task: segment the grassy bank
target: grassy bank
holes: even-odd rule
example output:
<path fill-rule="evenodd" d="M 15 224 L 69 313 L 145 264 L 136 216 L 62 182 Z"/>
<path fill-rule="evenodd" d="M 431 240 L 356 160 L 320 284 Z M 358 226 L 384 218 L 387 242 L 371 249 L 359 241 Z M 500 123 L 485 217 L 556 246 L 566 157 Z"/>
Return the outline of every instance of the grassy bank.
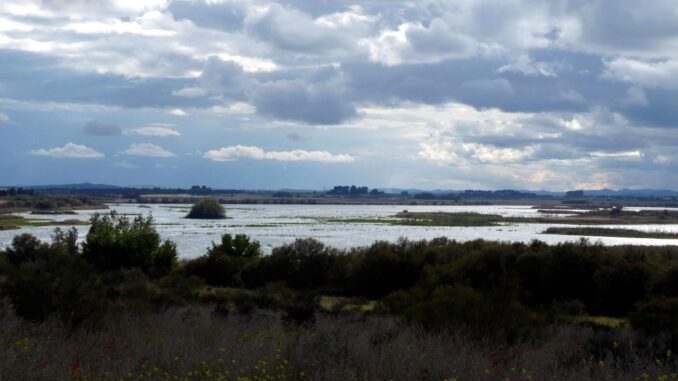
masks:
<path fill-rule="evenodd" d="M 502 216 L 489 214 L 471 213 L 423 213 L 402 212 L 395 215 L 401 220 L 401 225 L 424 226 L 494 226 L 505 220 Z"/>
<path fill-rule="evenodd" d="M 676 369 L 672 354 L 665 351 L 666 341 L 647 340 L 623 330 L 616 332 L 600 331 L 582 325 L 551 327 L 540 340 L 524 342 L 510 347 L 492 345 L 472 339 L 459 330 L 431 331 L 387 317 L 361 314 L 318 314 L 312 324 L 303 325 L 289 324 L 281 312 L 260 310 L 226 312 L 207 307 L 170 309 L 163 312 L 139 314 L 124 313 L 107 319 L 98 329 L 83 327 L 74 329 L 54 320 L 32 325 L 7 314 L 0 319 L 3 328 L 0 332 L 0 380 L 76 380 L 232 380 L 236 381 L 301 380 L 343 381 L 348 380 L 440 381 L 447 380 L 552 380 L 556 381 L 617 380 L 671 380 Z"/>
<path fill-rule="evenodd" d="M 581 227 L 580 227 L 550 227 L 543 232 L 543 234 L 573 235 L 580 236 L 622 237 L 635 238 L 674 239 L 678 239 L 678 233 L 658 231 L 643 231 L 630 229 L 614 228 Z"/>
<path fill-rule="evenodd" d="M 89 225 L 89 221 L 83 221 L 74 219 L 56 220 L 33 218 L 25 218 L 21 216 L 11 215 L 0 215 L 0 225 L 7 226 L 11 226 L 15 228 L 28 227 L 62 226 L 84 226 Z"/>
<path fill-rule="evenodd" d="M 12 196 L 3 196 L 0 200 L 0 213 L 8 213 L 29 212 L 34 211 L 43 214 L 60 214 L 64 212 L 71 212 L 75 210 L 108 209 L 107 205 L 104 205 L 94 198 L 82 195 L 31 195 L 24 194 Z"/>
<path fill-rule="evenodd" d="M 395 215 L 403 225 L 444 226 L 492 226 L 500 224 L 523 223 L 558 224 L 587 225 L 604 225 L 617 224 L 621 225 L 642 224 L 678 224 L 678 212 L 662 210 L 626 211 L 614 209 L 583 212 L 569 212 L 565 214 L 560 211 L 556 213 L 543 213 L 547 214 L 564 214 L 560 216 L 541 215 L 532 217 L 506 217 L 490 214 L 447 212 L 402 212 Z"/>

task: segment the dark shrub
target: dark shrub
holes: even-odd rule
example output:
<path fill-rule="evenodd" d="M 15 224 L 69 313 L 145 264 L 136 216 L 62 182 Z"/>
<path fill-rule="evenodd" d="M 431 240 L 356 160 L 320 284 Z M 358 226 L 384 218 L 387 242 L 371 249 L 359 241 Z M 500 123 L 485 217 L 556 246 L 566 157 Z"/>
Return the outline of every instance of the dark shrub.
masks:
<path fill-rule="evenodd" d="M 223 207 L 219 204 L 217 200 L 209 198 L 204 198 L 199 201 L 193 205 L 186 218 L 199 219 L 221 219 L 225 218 L 225 211 Z"/>
<path fill-rule="evenodd" d="M 669 297 L 678 297 L 678 266 L 675 265 L 665 270 L 666 271 L 660 274 L 659 278 L 653 286 L 653 290 L 655 293 Z"/>
<path fill-rule="evenodd" d="M 94 215 L 91 220 L 91 226 L 82 249 L 83 257 L 100 271 L 105 271 L 134 268 L 138 268 L 147 274 L 157 277 L 167 274 L 175 266 L 177 257 L 175 245 L 171 242 L 167 241 L 161 244 L 160 236 L 152 224 L 154 220 L 150 216 L 146 218 L 139 216 L 130 221 L 128 218 L 112 213 L 108 216 Z"/>
<path fill-rule="evenodd" d="M 626 314 L 633 309 L 636 302 L 644 298 L 646 292 L 649 276 L 647 270 L 641 266 L 627 263 L 621 260 L 617 260 L 614 265 L 602 267 L 594 276 L 598 300 L 596 313 L 607 315 L 622 316 Z"/>
<path fill-rule="evenodd" d="M 544 282 L 544 297 L 548 300 L 581 300 L 588 306 L 594 305 L 596 297 L 595 293 L 596 285 L 593 279 L 594 275 L 599 268 L 599 264 L 595 257 L 593 248 L 587 241 L 583 240 L 577 243 L 566 243 L 553 246 L 542 278 Z"/>
<path fill-rule="evenodd" d="M 10 246 L 5 251 L 5 258 L 12 264 L 17 266 L 25 262 L 31 262 L 40 259 L 46 259 L 54 253 L 49 244 L 42 242 L 32 235 L 27 233 L 23 233 L 14 237 Z"/>
<path fill-rule="evenodd" d="M 328 287 L 338 284 L 344 276 L 341 267 L 342 260 L 337 250 L 326 247 L 321 241 L 310 239 L 297 239 L 292 243 L 275 248 L 270 256 L 264 257 L 244 268 L 241 275 L 243 282 L 249 287 L 259 287 L 268 283 L 283 282 L 290 287 L 298 289 L 313 289 L 323 287 Z"/>
<path fill-rule="evenodd" d="M 312 326 L 315 322 L 315 306 L 310 304 L 293 304 L 285 308 L 284 312 L 281 317 L 282 321 L 286 324 L 290 325 L 305 326 Z"/>
<path fill-rule="evenodd" d="M 93 275 L 91 267 L 79 259 L 55 253 L 47 258 L 23 263 L 8 277 L 6 289 L 17 315 L 29 320 L 42 320 L 54 313 L 70 324 L 77 325 L 88 319 L 99 318 L 103 316 L 106 306 L 105 289 L 97 277 Z"/>
<path fill-rule="evenodd" d="M 640 304 L 635 312 L 631 314 L 630 319 L 632 326 L 640 329 L 646 333 L 655 334 L 665 331 L 672 331 L 675 333 L 678 328 L 678 298 L 657 297 L 653 298 L 646 302 Z"/>
<path fill-rule="evenodd" d="M 262 253 L 261 250 L 261 246 L 259 242 L 255 240 L 250 240 L 249 236 L 242 234 L 237 234 L 234 238 L 229 234 L 223 234 L 221 240 L 221 244 L 212 243 L 212 247 L 208 251 L 208 256 L 223 256 L 236 257 L 253 258 L 260 257 Z"/>
<path fill-rule="evenodd" d="M 52 247 L 56 250 L 62 254 L 72 256 L 76 256 L 80 254 L 79 250 L 78 239 L 78 230 L 74 227 L 64 232 L 61 228 L 57 227 L 54 231 L 52 235 Z"/>
<path fill-rule="evenodd" d="M 496 297 L 496 295 L 486 295 L 466 285 L 456 285 L 452 286 L 442 286 L 430 291 L 416 288 L 409 291 L 403 291 L 392 294 L 385 300 L 391 310 L 421 323 L 430 328 L 453 327 L 462 328 L 477 337 L 512 341 L 520 338 L 541 325 L 535 314 L 526 309 L 515 297 Z"/>
<path fill-rule="evenodd" d="M 184 266 L 184 271 L 187 276 L 195 276 L 205 280 L 207 284 L 215 286 L 226 286 L 236 284 L 237 276 L 242 268 L 262 254 L 259 241 L 252 241 L 247 235 L 236 235 L 235 238 L 228 234 L 223 234 L 220 245 L 213 243 L 207 254 L 192 260 L 187 261 Z"/>
<path fill-rule="evenodd" d="M 412 287 L 419 277 L 420 268 L 407 250 L 399 250 L 400 246 L 385 242 L 377 242 L 358 255 L 354 255 L 352 267 L 348 275 L 348 281 L 354 293 L 371 298 L 379 298 L 398 290 Z"/>

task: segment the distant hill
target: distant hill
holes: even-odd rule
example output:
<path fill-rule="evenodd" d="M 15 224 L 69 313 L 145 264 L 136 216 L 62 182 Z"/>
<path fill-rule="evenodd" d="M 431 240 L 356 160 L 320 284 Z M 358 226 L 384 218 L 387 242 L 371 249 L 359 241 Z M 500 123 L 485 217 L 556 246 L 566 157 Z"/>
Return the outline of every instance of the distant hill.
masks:
<path fill-rule="evenodd" d="M 678 197 L 678 191 L 662 189 L 622 189 L 618 190 L 604 189 L 598 190 L 584 190 L 584 197 L 638 197 L 651 198 L 674 197 Z M 461 194 L 466 191 L 460 190 L 455 190 L 451 189 L 445 190 L 437 189 L 431 190 L 427 190 L 412 188 L 377 188 L 387 193 L 396 194 L 405 191 L 412 195 L 425 192 L 438 195 L 443 194 Z M 541 196 L 561 197 L 565 195 L 565 191 L 559 192 L 555 191 L 518 189 L 517 192 L 535 194 Z"/>
<path fill-rule="evenodd" d="M 604 189 L 600 190 L 584 190 L 584 195 L 592 197 L 600 196 L 615 197 L 678 197 L 678 192 L 670 190 L 658 189 L 625 189 L 617 190 Z"/>
<path fill-rule="evenodd" d="M 52 189 L 82 190 L 99 189 L 118 189 L 125 188 L 119 186 L 107 184 L 96 184 L 85 182 L 86 183 L 68 184 L 39 185 L 24 186 L 20 186 L 21 188 L 41 190 Z"/>

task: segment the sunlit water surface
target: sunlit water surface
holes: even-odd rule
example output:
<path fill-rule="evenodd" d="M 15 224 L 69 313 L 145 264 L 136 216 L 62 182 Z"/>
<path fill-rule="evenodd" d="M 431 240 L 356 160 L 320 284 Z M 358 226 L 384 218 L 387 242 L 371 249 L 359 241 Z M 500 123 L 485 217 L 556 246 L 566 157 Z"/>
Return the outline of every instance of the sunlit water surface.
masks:
<path fill-rule="evenodd" d="M 412 239 L 429 239 L 442 236 L 462 241 L 480 239 L 527 242 L 536 239 L 549 243 L 554 243 L 577 240 L 577 236 L 541 234 L 547 227 L 568 225 L 542 224 L 515 224 L 485 227 L 446 227 L 398 226 L 382 224 L 326 222 L 322 219 L 345 219 L 388 218 L 403 210 L 427 212 L 437 211 L 456 212 L 472 212 L 524 217 L 542 215 L 530 206 L 501 205 L 481 206 L 414 206 L 392 205 L 248 205 L 226 206 L 228 219 L 218 220 L 197 220 L 185 219 L 188 205 L 170 205 L 110 204 L 110 208 L 121 214 L 144 215 L 152 214 L 158 231 L 163 238 L 175 241 L 181 258 L 191 258 L 204 254 L 211 241 L 218 241 L 223 233 L 246 234 L 261 242 L 265 252 L 269 254 L 272 248 L 292 241 L 297 238 L 312 237 L 332 246 L 343 248 L 368 245 L 377 240 L 395 241 L 401 237 Z M 644 245 L 678 245 L 678 240 L 599 237 L 588 237 L 593 241 L 599 241 L 607 245 L 633 244 Z M 19 230 L 0 231 L 0 247 L 8 246 L 16 234 L 29 233 L 48 241 L 54 227 L 24 227 Z M 76 219 L 87 220 L 95 213 L 108 213 L 108 211 L 82 210 L 76 215 L 42 216 L 23 214 L 26 218 L 44 218 L 56 220 Z M 637 230 L 678 232 L 678 225 L 606 225 L 603 227 L 620 227 Z M 82 238 L 88 230 L 88 226 L 77 226 Z M 626 208 L 630 210 L 637 210 L 640 208 Z"/>

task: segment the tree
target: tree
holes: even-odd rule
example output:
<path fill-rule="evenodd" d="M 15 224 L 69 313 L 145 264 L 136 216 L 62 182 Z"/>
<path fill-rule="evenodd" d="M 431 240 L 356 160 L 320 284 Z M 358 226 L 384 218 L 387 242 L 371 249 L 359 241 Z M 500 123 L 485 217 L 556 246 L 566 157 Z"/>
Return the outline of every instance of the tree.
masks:
<path fill-rule="evenodd" d="M 204 198 L 199 201 L 193 205 L 191 209 L 186 218 L 197 219 L 222 219 L 226 217 L 224 208 L 214 199 L 208 198 Z"/>
<path fill-rule="evenodd" d="M 239 234 L 234 237 L 229 234 L 223 234 L 220 244 L 213 243 L 207 254 L 189 261 L 185 264 L 184 269 L 185 273 L 190 276 L 196 276 L 203 279 L 208 284 L 216 286 L 226 286 L 234 284 L 236 277 L 243 267 L 262 255 L 260 242 L 251 239 L 245 235 Z"/>
<path fill-rule="evenodd" d="M 140 216 L 130 220 L 113 212 L 108 217 L 96 214 L 92 217 L 90 229 L 82 246 L 82 257 L 101 271 L 106 271 L 130 268 L 140 268 L 144 273 L 154 276 L 164 276 L 176 265 L 177 256 L 175 243 L 168 241 L 161 243 L 160 236 L 152 224 L 153 220 L 151 216 L 146 217 Z"/>

